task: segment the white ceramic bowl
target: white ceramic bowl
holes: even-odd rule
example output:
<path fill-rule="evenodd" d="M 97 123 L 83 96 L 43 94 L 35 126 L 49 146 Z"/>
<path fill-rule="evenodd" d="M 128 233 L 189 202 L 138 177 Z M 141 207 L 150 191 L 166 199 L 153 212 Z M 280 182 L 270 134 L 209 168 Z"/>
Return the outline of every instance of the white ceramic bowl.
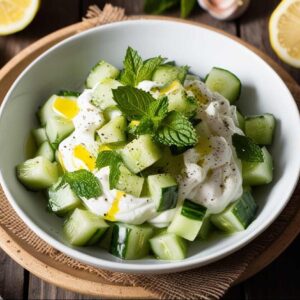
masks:
<path fill-rule="evenodd" d="M 173 272 L 201 266 L 217 260 L 243 247 L 268 227 L 275 219 L 287 203 L 297 182 L 300 168 L 300 121 L 296 104 L 284 83 L 269 65 L 248 49 L 235 41 L 219 33 L 197 26 L 173 21 L 151 20 L 135 20 L 106 25 L 82 33 L 67 39 L 52 48 L 35 60 L 18 78 L 8 93 L 2 106 L 0 118 L 0 151 L 1 183 L 11 204 L 22 219 L 37 235 L 57 249 L 83 262 L 106 269 L 127 272 L 152 273 Z M 205 76 L 213 66 L 219 66 L 230 70 L 240 78 L 243 84 L 242 94 L 238 105 L 244 113 L 249 114 L 268 112 L 276 115 L 277 121 L 275 140 L 271 150 L 275 163 L 275 174 L 273 184 L 255 189 L 255 197 L 259 205 L 257 218 L 246 231 L 206 242 L 193 243 L 189 251 L 188 258 L 182 261 L 166 262 L 153 259 L 145 259 L 134 261 L 122 261 L 98 248 L 79 248 L 67 246 L 61 234 L 62 220 L 46 212 L 46 201 L 42 195 L 29 192 L 17 181 L 14 167 L 25 159 L 24 146 L 30 129 L 37 126 L 35 114 L 39 105 L 52 94 L 61 89 L 80 89 L 92 65 L 102 58 L 121 68 L 125 50 L 129 45 L 138 50 L 144 58 L 161 55 L 175 61 L 181 65 L 190 65 L 192 72 Z"/>

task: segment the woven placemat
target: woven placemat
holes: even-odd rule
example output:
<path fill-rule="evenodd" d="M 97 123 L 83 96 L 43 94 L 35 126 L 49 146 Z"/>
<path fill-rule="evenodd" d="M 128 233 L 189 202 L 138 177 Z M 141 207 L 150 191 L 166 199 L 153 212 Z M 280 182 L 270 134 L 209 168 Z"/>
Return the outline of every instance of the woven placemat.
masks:
<path fill-rule="evenodd" d="M 48 257 L 58 263 L 66 265 L 74 269 L 89 272 L 108 282 L 113 284 L 142 287 L 161 299 L 219 299 L 228 289 L 243 273 L 255 258 L 269 246 L 272 242 L 278 238 L 296 214 L 300 208 L 300 200 L 299 202 L 300 189 L 299 184 L 290 201 L 278 219 L 261 235 L 246 247 L 239 251 L 220 261 L 201 268 L 179 273 L 158 275 L 132 275 L 106 271 L 79 262 L 54 249 L 33 233 L 23 222 L 17 215 L 10 205 L 1 188 L 0 191 L 0 225 L 20 239 L 22 239 L 32 250 Z M 127 18 L 124 13 L 123 9 L 106 5 L 102 12 L 97 6 L 91 7 L 83 24 L 82 30 L 103 24 L 123 20 Z M 295 98 L 300 100 L 300 87 L 293 82 L 286 81 Z"/>

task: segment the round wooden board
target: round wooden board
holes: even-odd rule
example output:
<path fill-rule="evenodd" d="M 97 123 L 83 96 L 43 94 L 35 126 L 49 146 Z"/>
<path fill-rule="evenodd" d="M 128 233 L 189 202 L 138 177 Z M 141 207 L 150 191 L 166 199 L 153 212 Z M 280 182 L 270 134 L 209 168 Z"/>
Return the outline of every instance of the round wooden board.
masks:
<path fill-rule="evenodd" d="M 75 270 L 67 266 L 55 262 L 37 252 L 33 252 L 32 248 L 5 228 L 0 226 L 0 247 L 20 265 L 42 279 L 57 286 L 80 293 L 108 298 L 145 298 L 149 299 L 154 298 L 154 295 L 140 287 L 113 285 L 107 282 L 101 281 L 96 275 L 90 274 L 84 271 Z M 25 49 L 16 56 L 0 70 L 0 102 L 2 101 L 11 85 L 24 68 L 39 55 L 47 49 L 62 40 L 81 31 L 85 28 L 82 22 L 64 28 L 46 36 Z M 300 231 L 300 212 L 299 210 L 280 236 L 263 252 L 251 264 L 236 283 L 238 283 L 250 277 L 264 268 L 280 255 L 296 237 Z M 181 22 L 207 28 L 211 30 L 219 32 L 242 44 L 254 52 L 258 55 L 273 67 L 290 88 L 298 88 L 297 84 L 286 71 L 266 55 L 257 49 L 238 38 L 230 35 L 222 31 L 209 26 L 190 21 L 186 21 L 174 18 L 164 17 L 135 16 L 129 19 L 160 19 Z"/>

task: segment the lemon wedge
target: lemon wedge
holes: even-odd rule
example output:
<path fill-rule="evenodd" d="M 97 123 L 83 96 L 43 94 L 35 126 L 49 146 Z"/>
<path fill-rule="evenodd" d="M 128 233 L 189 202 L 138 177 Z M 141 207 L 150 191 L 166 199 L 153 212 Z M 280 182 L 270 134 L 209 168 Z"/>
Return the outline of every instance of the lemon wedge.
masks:
<path fill-rule="evenodd" d="M 40 0 L 0 0 L 0 35 L 6 35 L 14 33 L 19 31 L 23 29 L 32 21 L 38 10 L 40 2 Z"/>
<path fill-rule="evenodd" d="M 271 16 L 269 23 L 269 32 L 271 45 L 274 50 L 279 57 L 285 62 L 295 67 L 300 68 L 300 0 L 283 0 L 277 7 Z"/>

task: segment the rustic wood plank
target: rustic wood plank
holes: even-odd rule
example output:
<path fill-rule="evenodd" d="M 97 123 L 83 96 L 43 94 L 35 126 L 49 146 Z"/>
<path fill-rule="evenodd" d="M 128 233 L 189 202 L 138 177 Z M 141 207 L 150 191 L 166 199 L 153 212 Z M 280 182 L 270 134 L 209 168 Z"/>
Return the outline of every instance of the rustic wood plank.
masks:
<path fill-rule="evenodd" d="M 47 1 L 42 1 L 40 9 L 34 20 L 25 30 L 10 36 L 0 37 L 0 67 L 21 50 L 39 38 L 60 28 L 71 24 L 80 20 L 80 14 L 79 10 L 80 6 L 80 0 L 64 0 L 62 6 L 62 1 L 58 0 L 49 0 Z"/>
<path fill-rule="evenodd" d="M 300 70 L 289 66 L 280 60 L 272 49 L 270 44 L 268 30 L 268 24 L 269 18 L 271 14 L 280 1 L 278 0 L 269 0 L 265 1 L 263 5 L 260 1 L 252 1 L 248 10 L 245 14 L 240 20 L 239 25 L 240 23 L 240 36 L 243 40 L 247 41 L 258 48 L 265 52 L 288 71 L 295 79 L 300 84 Z"/>
<path fill-rule="evenodd" d="M 245 287 L 246 297 L 247 300 L 274 300 L 272 299 L 281 300 L 296 300 L 300 299 L 300 289 L 299 285 L 300 269 L 299 248 L 300 250 L 300 237 L 298 237 L 286 251 L 274 262 L 264 270 L 248 280 L 244 283 Z"/>
<path fill-rule="evenodd" d="M 23 299 L 24 279 L 24 269 L 7 256 L 0 248 L 0 295 L 5 299 Z"/>

